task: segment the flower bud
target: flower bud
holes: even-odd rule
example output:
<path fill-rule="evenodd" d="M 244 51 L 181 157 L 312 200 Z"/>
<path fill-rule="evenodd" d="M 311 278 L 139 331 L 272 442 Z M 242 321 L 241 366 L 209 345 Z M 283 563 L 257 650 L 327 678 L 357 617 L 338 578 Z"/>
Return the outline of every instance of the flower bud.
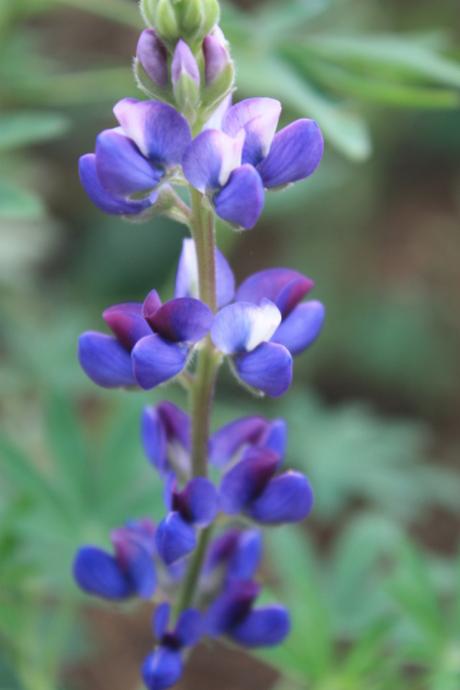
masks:
<path fill-rule="evenodd" d="M 204 98 L 205 105 L 209 107 L 216 107 L 233 88 L 235 75 L 234 65 L 229 52 L 227 42 L 223 33 L 218 26 L 213 32 L 206 37 L 203 42 L 203 52 L 205 68 L 205 74 L 206 86 Z"/>
<path fill-rule="evenodd" d="M 169 44 L 175 45 L 180 38 L 192 44 L 199 44 L 218 22 L 220 11 L 218 0 L 141 0 L 141 11 L 145 21 L 150 27 L 154 27 L 160 37 Z"/>
<path fill-rule="evenodd" d="M 189 46 L 181 39 L 177 44 L 173 58 L 171 70 L 173 89 L 176 101 L 179 108 L 186 116 L 191 117 L 196 111 L 200 98 L 200 74 L 197 62 Z"/>
<path fill-rule="evenodd" d="M 141 34 L 137 46 L 136 54 L 137 59 L 147 75 L 158 88 L 166 88 L 168 84 L 168 55 L 166 47 L 159 38 L 155 31 L 151 29 L 146 29 Z"/>

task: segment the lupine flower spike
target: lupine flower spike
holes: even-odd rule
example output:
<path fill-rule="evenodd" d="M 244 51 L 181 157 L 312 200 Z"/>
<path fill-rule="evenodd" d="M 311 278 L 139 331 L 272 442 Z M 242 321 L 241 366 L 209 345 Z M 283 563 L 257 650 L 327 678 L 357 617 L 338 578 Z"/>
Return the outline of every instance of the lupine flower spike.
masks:
<path fill-rule="evenodd" d="M 145 221 L 160 213 L 189 227 L 192 236 L 183 241 L 172 298 L 163 303 L 155 288 L 142 300 L 112 305 L 102 315 L 110 333 L 88 331 L 79 336 L 78 355 L 83 372 L 98 386 L 139 391 L 178 381 L 189 393 L 189 410 L 167 400 L 145 405 L 140 422 L 141 442 L 147 459 L 163 489 L 164 509 L 156 525 L 149 518 L 133 519 L 111 533 L 112 548 L 91 544 L 82 546 L 75 556 L 73 574 L 83 592 L 112 602 L 138 598 L 154 607 L 152 648 L 139 671 L 148 690 L 162 690 L 174 686 L 182 676 L 190 650 L 204 637 L 211 641 L 222 636 L 246 648 L 281 644 L 290 631 L 290 614 L 281 604 L 257 605 L 262 586 L 260 568 L 263 557 L 262 529 L 302 521 L 313 510 L 313 490 L 306 476 L 283 467 L 287 450 L 287 423 L 281 419 L 270 420 L 260 415 L 242 416 L 214 429 L 211 414 L 219 367 L 227 361 L 238 382 L 251 392 L 276 398 L 286 393 L 293 380 L 293 359 L 311 346 L 320 334 L 324 319 L 323 303 L 309 298 L 315 283 L 301 272 L 286 268 L 269 268 L 250 275 L 237 287 L 231 265 L 215 244 L 216 216 L 237 229 L 253 229 L 263 212 L 266 190 L 276 190 L 309 177 L 319 167 L 324 141 L 317 123 L 305 117 L 278 130 L 282 104 L 271 98 L 251 98 L 232 104 L 235 72 L 230 47 L 218 23 L 220 12 L 217 0 L 140 0 L 146 26 L 135 47 L 134 74 L 148 100 L 123 99 L 113 108 L 118 125 L 97 136 L 95 151 L 80 158 L 80 179 L 90 199 L 105 213 Z"/>

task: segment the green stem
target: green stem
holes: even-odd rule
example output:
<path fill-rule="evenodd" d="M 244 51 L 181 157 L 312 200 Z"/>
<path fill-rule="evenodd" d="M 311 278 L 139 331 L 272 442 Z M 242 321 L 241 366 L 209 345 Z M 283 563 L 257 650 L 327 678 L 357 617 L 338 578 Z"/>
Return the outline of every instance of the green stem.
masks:
<path fill-rule="evenodd" d="M 212 535 L 213 526 L 211 525 L 201 532 L 198 545 L 192 557 L 184 584 L 177 603 L 176 612 L 179 614 L 193 604 L 194 597 L 206 552 Z"/>

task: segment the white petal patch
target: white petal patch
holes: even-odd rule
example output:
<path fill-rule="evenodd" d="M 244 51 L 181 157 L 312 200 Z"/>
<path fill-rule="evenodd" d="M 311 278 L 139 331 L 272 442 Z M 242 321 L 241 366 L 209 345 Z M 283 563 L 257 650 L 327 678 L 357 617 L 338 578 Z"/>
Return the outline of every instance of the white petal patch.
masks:
<path fill-rule="evenodd" d="M 219 184 L 223 187 L 225 186 L 232 172 L 241 165 L 242 153 L 245 141 L 245 134 L 244 130 L 241 130 L 236 137 L 226 137 L 226 144 L 225 148 L 222 152 L 222 158 L 221 167 L 219 175 Z"/>
<path fill-rule="evenodd" d="M 211 336 L 214 343 L 219 350 L 226 355 L 252 351 L 263 342 L 269 341 L 279 326 L 282 319 L 280 311 L 273 303 L 265 299 L 259 305 L 245 302 L 234 303 L 223 309 L 216 315 L 211 331 Z"/>

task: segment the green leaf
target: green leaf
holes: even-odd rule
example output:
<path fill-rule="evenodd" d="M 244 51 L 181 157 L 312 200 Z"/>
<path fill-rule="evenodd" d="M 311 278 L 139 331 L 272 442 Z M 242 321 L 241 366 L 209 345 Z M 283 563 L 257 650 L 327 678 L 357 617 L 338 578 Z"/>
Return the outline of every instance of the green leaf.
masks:
<path fill-rule="evenodd" d="M 43 215 L 44 211 L 43 205 L 39 197 L 34 194 L 4 180 L 0 180 L 0 217 L 7 219 L 36 219 Z"/>
<path fill-rule="evenodd" d="M 0 151 L 4 151 L 37 143 L 60 136 L 66 131 L 69 125 L 68 119 L 61 114 L 57 113 L 43 112 L 9 112 L 0 116 Z"/>

